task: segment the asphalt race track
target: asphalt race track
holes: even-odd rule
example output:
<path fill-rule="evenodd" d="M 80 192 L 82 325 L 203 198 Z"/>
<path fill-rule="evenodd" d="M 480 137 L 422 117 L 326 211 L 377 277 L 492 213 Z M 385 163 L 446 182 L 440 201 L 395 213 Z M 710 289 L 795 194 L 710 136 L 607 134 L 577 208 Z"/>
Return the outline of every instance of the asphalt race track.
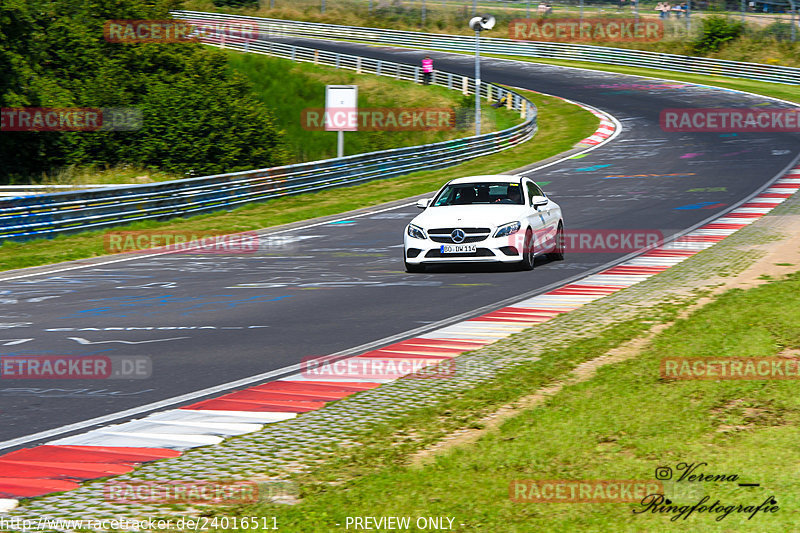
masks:
<path fill-rule="evenodd" d="M 407 205 L 264 236 L 257 253 L 134 256 L 122 261 L 20 277 L 19 271 L 0 278 L 0 355 L 78 355 L 149 356 L 152 362 L 152 376 L 142 379 L 66 380 L 0 379 L 0 445 L 6 451 L 52 440 L 8 441 L 300 363 L 303 358 L 341 352 L 419 328 L 520 295 L 533 292 L 614 261 L 625 253 L 571 253 L 564 262 L 537 261 L 534 272 L 521 272 L 502 267 L 438 267 L 423 274 L 406 274 L 402 262 L 402 230 L 418 209 Z M 563 208 L 567 230 L 656 230 L 669 237 L 725 210 L 754 193 L 793 162 L 800 150 L 800 135 L 781 133 L 664 133 L 658 124 L 662 108 L 776 106 L 774 101 L 724 90 L 577 69 L 485 59 L 482 64 L 482 79 L 553 94 L 591 105 L 615 116 L 624 127 L 618 138 L 578 159 L 570 159 L 530 174 Z M 313 41 L 315 47 L 419 64 L 424 52 Z M 436 68 L 469 75 L 474 65 L 470 56 L 431 53 Z M 290 41 L 308 46 L 312 41 Z"/>

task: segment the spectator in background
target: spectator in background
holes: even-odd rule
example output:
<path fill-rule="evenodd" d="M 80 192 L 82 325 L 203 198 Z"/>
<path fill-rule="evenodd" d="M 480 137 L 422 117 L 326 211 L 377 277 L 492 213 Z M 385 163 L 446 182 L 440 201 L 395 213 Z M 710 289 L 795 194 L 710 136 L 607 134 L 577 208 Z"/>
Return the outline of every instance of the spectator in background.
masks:
<path fill-rule="evenodd" d="M 433 61 L 430 57 L 426 55 L 422 61 L 423 81 L 423 85 L 429 85 L 432 77 L 433 69 Z"/>
<path fill-rule="evenodd" d="M 537 14 L 540 16 L 545 16 L 547 13 L 547 6 L 544 2 L 540 2 L 538 5 L 537 10 Z"/>

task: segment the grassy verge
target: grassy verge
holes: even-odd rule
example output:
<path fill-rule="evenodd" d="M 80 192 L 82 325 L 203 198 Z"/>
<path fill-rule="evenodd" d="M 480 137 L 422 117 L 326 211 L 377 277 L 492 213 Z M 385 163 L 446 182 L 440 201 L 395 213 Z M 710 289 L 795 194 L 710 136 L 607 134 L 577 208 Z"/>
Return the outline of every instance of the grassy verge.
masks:
<path fill-rule="evenodd" d="M 800 501 L 800 489 L 794 469 L 800 407 L 795 381 L 672 381 L 660 379 L 660 363 L 664 357 L 774 356 L 787 349 L 800 350 L 800 272 L 754 289 L 729 291 L 686 318 L 678 319 L 636 357 L 601 368 L 593 379 L 567 386 L 539 406 L 522 412 L 473 444 L 456 447 L 426 466 L 413 467 L 402 464 L 414 445 L 387 446 L 385 442 L 367 442 L 355 451 L 342 453 L 342 459 L 301 480 L 304 499 L 296 506 L 264 505 L 244 510 L 239 514 L 275 516 L 282 528 L 298 532 L 333 531 L 350 516 L 411 516 L 444 516 L 454 518 L 455 531 L 718 531 L 796 531 L 795 509 Z M 653 480 L 657 467 L 670 466 L 677 476 L 683 463 L 706 463 L 693 473 L 736 475 L 738 480 L 710 482 L 679 481 L 676 485 L 685 495 L 676 498 L 675 505 L 692 505 L 706 495 L 710 506 L 717 499 L 723 507 L 734 506 L 724 518 L 722 512 L 694 512 L 689 518 L 670 519 L 678 513 L 633 513 L 646 508 L 638 503 L 515 503 L 508 498 L 511 480 Z M 538 362 L 526 365 L 488 385 L 474 389 L 442 411 L 431 407 L 415 421 L 467 417 L 483 408 L 528 394 L 578 361 L 594 358 L 640 334 L 646 327 L 642 322 L 628 322 L 613 327 L 597 336 L 546 351 Z M 780 509 L 773 514 L 736 512 L 735 505 L 756 506 L 772 495 Z M 674 319 L 676 308 L 660 308 L 650 318 L 661 322 Z M 740 487 L 737 483 L 759 483 L 760 487 Z"/>
<path fill-rule="evenodd" d="M 558 99 L 527 93 L 539 108 L 539 131 L 533 140 L 517 147 L 443 170 L 420 172 L 411 175 L 317 193 L 283 198 L 257 204 L 252 204 L 230 211 L 162 222 L 150 221 L 114 228 L 114 231 L 147 229 L 167 231 L 217 231 L 227 233 L 258 229 L 342 212 L 424 193 L 437 189 L 445 180 L 461 175 L 498 173 L 526 165 L 555 155 L 571 148 L 575 143 L 593 132 L 598 122 L 594 116 Z M 103 238 L 105 230 L 18 243 L 6 242 L 0 246 L 0 271 L 104 255 Z"/>
<path fill-rule="evenodd" d="M 230 70 L 247 78 L 255 95 L 272 110 L 282 129 L 285 143 L 290 153 L 289 164 L 336 157 L 337 135 L 332 132 L 308 130 L 302 122 L 303 109 L 325 108 L 325 85 L 359 85 L 359 109 L 376 108 L 406 109 L 411 108 L 437 108 L 454 109 L 459 117 L 459 109 L 465 107 L 471 110 L 470 101 L 458 92 L 435 86 L 425 86 L 381 76 L 355 74 L 350 71 L 262 55 L 226 51 Z M 16 177 L 15 182 L 42 185 L 74 185 L 148 183 L 182 178 L 186 176 L 138 168 L 127 164 L 111 168 L 100 168 L 93 166 L 63 168 L 31 180 L 26 177 Z M 431 143 L 473 135 L 474 125 L 466 120 L 458 120 L 455 129 L 419 131 L 358 131 L 345 133 L 345 155 Z M 506 128 L 521 121 L 518 114 L 508 110 L 488 107 L 484 114 L 483 131 L 488 132 Z"/>
<path fill-rule="evenodd" d="M 380 76 L 360 75 L 348 70 L 337 69 L 262 55 L 228 52 L 230 68 L 246 76 L 253 86 L 255 93 L 264 103 L 272 108 L 285 133 L 286 141 L 292 154 L 292 162 L 312 161 L 336 157 L 336 133 L 323 131 L 310 131 L 301 119 L 303 109 L 325 108 L 325 85 L 358 85 L 359 109 L 374 108 L 466 108 L 468 103 L 459 92 L 436 86 L 424 86 Z M 472 135 L 473 124 L 465 124 L 459 129 L 440 131 L 358 131 L 345 133 L 345 155 L 437 142 Z M 488 108 L 483 129 L 487 132 L 503 128 L 498 122 L 510 125 L 519 121 L 519 115 L 508 110 Z"/>

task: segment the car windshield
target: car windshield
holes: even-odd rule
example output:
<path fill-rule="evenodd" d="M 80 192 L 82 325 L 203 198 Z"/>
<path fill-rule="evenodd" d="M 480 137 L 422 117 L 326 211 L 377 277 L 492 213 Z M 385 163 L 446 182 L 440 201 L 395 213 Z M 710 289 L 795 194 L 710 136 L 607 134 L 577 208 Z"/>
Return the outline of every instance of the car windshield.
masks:
<path fill-rule="evenodd" d="M 480 183 L 460 183 L 447 185 L 435 199 L 432 205 L 437 206 L 491 204 L 516 204 L 520 205 L 524 203 L 520 183 L 498 182 L 482 182 Z"/>

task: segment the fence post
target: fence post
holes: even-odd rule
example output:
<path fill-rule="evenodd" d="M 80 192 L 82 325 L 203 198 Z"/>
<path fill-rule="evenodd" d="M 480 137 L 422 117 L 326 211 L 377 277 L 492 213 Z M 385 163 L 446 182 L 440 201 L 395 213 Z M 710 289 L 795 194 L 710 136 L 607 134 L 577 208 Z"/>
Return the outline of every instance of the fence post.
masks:
<path fill-rule="evenodd" d="M 319 54 L 319 50 L 314 50 L 314 56 L 313 54 L 314 60 L 314 64 L 317 65 L 318 63 Z"/>
<path fill-rule="evenodd" d="M 361 74 L 361 58 L 359 55 L 356 60 L 356 72 L 357 74 Z"/>
<path fill-rule="evenodd" d="M 452 73 L 448 73 L 447 80 L 447 88 L 451 90 L 453 89 L 453 75 Z"/>
<path fill-rule="evenodd" d="M 462 77 L 462 92 L 465 96 L 469 95 L 468 84 L 468 78 L 466 77 Z"/>
<path fill-rule="evenodd" d="M 520 113 L 520 118 L 524 119 L 526 117 L 527 109 L 527 101 L 524 99 L 521 100 Z"/>
<path fill-rule="evenodd" d="M 378 60 L 376 66 L 376 75 L 381 75 L 382 60 Z"/>
<path fill-rule="evenodd" d="M 414 69 L 414 81 L 415 83 L 419 83 L 419 67 L 415 66 Z"/>

